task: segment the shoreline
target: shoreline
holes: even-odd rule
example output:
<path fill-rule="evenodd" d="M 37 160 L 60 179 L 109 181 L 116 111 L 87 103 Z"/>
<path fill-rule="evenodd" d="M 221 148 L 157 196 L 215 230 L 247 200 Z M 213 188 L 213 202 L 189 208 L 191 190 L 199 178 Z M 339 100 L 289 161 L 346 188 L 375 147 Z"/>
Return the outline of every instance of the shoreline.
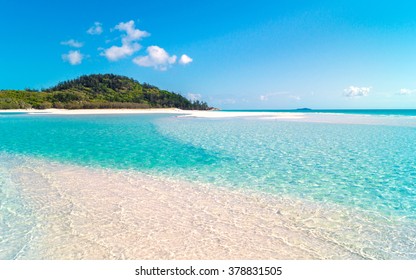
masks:
<path fill-rule="evenodd" d="M 34 109 L 0 110 L 0 113 L 21 113 L 45 115 L 107 115 L 130 114 L 175 114 L 182 115 L 179 117 L 210 118 L 225 118 L 248 117 L 261 117 L 267 119 L 283 118 L 288 119 L 296 119 L 303 118 L 304 114 L 303 113 L 285 112 L 229 112 L 210 110 L 205 111 L 203 110 L 184 110 L 176 108 L 154 108 L 150 109 L 78 109 L 74 110 L 60 109 L 43 109 L 45 110 Z"/>
<path fill-rule="evenodd" d="M 37 223 L 30 233 L 30 244 L 24 244 L 15 259 L 215 259 L 395 259 L 407 257 L 385 251 L 401 232 L 392 232 L 389 239 L 368 242 L 369 238 L 389 227 L 392 221 L 386 221 L 383 217 L 363 212 L 259 192 L 219 187 L 156 176 L 134 171 L 93 168 L 47 161 L 42 159 L 17 156 L 12 156 L 14 163 L 12 177 L 19 187 L 19 191 L 32 210 L 37 219 Z"/>
<path fill-rule="evenodd" d="M 265 112 L 229 111 L 207 110 L 184 110 L 176 108 L 153 108 L 149 109 L 78 109 L 74 110 L 60 109 L 46 109 L 42 110 L 36 109 L 32 109 L 0 110 L 0 114 L 15 113 L 20 113 L 32 115 L 65 115 L 69 116 L 82 115 L 125 115 L 132 114 L 136 115 L 147 114 L 173 114 L 180 118 L 223 119 L 244 118 L 248 119 L 252 118 L 269 121 L 277 120 L 288 121 L 294 121 L 314 123 L 329 123 L 381 125 L 404 125 L 396 122 L 396 120 L 406 120 L 405 126 L 416 126 L 416 116 L 396 115 L 379 115 L 357 114 L 331 113 L 314 112 L 310 113 L 298 112 Z"/>
<path fill-rule="evenodd" d="M 39 114 L 43 114 L 64 115 L 85 115 L 108 114 L 141 114 L 158 113 L 167 114 L 171 113 L 180 114 L 185 111 L 180 109 L 174 108 L 153 108 L 151 109 L 77 109 L 73 110 L 63 109 L 46 109 L 42 110 L 38 109 L 26 109 L 0 110 L 0 113 L 16 113 Z"/>
<path fill-rule="evenodd" d="M 194 118 L 201 119 L 233 119 L 237 118 L 254 119 L 268 121 L 283 121 L 300 122 L 330 124 L 350 124 L 373 125 L 413 126 L 416 126 L 416 117 L 412 116 L 400 116 L 394 115 L 390 116 L 378 115 L 343 114 L 333 113 L 313 113 L 291 112 L 237 112 L 209 110 L 184 110 L 176 108 L 153 108 L 151 109 L 80 109 L 76 110 L 58 109 L 50 109 L 40 110 L 36 109 L 24 110 L 0 110 L 0 113 L 26 113 L 30 115 L 47 115 L 70 116 L 114 115 L 130 115 L 169 114 L 177 115 L 176 117 L 182 119 Z"/>

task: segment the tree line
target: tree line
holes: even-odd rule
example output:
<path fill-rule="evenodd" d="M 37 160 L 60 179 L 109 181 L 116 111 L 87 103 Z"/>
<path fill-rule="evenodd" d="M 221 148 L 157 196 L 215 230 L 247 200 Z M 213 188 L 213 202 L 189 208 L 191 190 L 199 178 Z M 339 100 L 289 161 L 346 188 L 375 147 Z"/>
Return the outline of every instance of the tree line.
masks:
<path fill-rule="evenodd" d="M 169 108 L 173 107 L 188 110 L 207 110 L 214 109 L 205 102 L 197 100 L 191 101 L 177 93 L 159 89 L 158 87 L 145 83 L 142 84 L 135 80 L 127 77 L 111 74 L 95 74 L 91 75 L 85 75 L 75 79 L 62 82 L 50 88 L 39 90 L 34 89 L 16 90 L 0 90 L 0 109 L 46 109 L 50 108 L 69 109 L 93 109 L 116 108 L 142 109 L 143 108 Z"/>

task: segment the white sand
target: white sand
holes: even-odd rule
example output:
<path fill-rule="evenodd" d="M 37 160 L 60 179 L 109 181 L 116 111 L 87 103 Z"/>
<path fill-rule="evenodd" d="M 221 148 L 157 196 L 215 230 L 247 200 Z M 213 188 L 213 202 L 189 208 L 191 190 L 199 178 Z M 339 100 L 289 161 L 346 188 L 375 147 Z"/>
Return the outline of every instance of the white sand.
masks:
<path fill-rule="evenodd" d="M 31 241 L 16 258 L 21 259 L 350 259 L 371 258 L 373 252 L 369 249 L 370 255 L 364 249 L 374 246 L 387 249 L 390 244 L 369 244 L 369 237 L 380 232 L 380 220 L 376 217 L 371 217 L 345 209 L 323 207 L 312 203 L 259 193 L 227 189 L 146 175 L 138 172 L 102 170 L 55 163 L 48 163 L 43 160 L 20 160 L 14 171 L 14 179 L 21 188 L 20 193 L 33 210 L 38 222 L 31 235 Z M 379 241 L 390 243 L 391 239 Z M 363 226 L 370 223 L 369 227 Z"/>
<path fill-rule="evenodd" d="M 24 109 L 16 110 L 0 110 L 0 112 L 7 113 L 20 113 L 39 114 L 43 114 L 66 115 L 84 115 L 107 114 L 152 114 L 156 113 L 167 114 L 184 114 L 185 111 L 175 108 L 166 108 L 160 109 L 156 108 L 154 109 L 79 109 L 75 110 L 57 109 L 47 109 L 43 110 L 33 109 L 22 110 Z"/>
<path fill-rule="evenodd" d="M 189 114 L 180 117 L 210 118 L 225 118 L 244 117 L 248 118 L 253 117 L 265 119 L 294 119 L 303 118 L 304 114 L 299 113 L 283 112 L 235 112 L 213 111 L 198 111 L 189 111 Z"/>
<path fill-rule="evenodd" d="M 300 113 L 270 112 L 235 112 L 213 111 L 191 110 L 183 110 L 175 108 L 163 108 L 161 109 L 155 108 L 153 109 L 83 109 L 77 110 L 55 109 L 51 109 L 39 110 L 35 109 L 21 110 L 0 110 L 0 112 L 18 113 L 41 114 L 68 115 L 93 115 L 116 114 L 178 114 L 182 117 L 205 118 L 227 118 L 244 117 L 248 118 L 253 117 L 267 119 L 296 119 L 303 118 L 304 114 Z"/>

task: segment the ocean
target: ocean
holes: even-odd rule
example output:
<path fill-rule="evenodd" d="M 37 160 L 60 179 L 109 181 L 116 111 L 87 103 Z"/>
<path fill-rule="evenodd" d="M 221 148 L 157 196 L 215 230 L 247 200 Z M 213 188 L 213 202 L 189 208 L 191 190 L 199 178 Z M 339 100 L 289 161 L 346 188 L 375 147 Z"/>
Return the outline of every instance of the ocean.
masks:
<path fill-rule="evenodd" d="M 283 239 L 290 250 L 301 253 L 283 256 L 287 258 L 344 259 L 416 259 L 416 128 L 416 110 L 411 110 L 331 110 L 314 112 L 293 111 L 303 117 L 282 119 L 270 117 L 196 118 L 169 114 L 131 115 L 94 115 L 0 114 L 0 259 L 13 259 L 96 258 L 96 254 L 88 256 L 88 250 L 69 246 L 65 253 L 54 251 L 51 244 L 57 247 L 79 242 L 81 234 L 73 228 L 86 213 L 91 220 L 99 218 L 79 205 L 79 214 L 74 213 L 77 195 L 73 194 L 69 203 L 62 202 L 67 192 L 57 180 L 64 178 L 82 191 L 83 183 L 95 178 L 82 172 L 110 172 L 96 177 L 101 183 L 94 187 L 106 186 L 107 193 L 125 178 L 127 183 L 137 173 L 150 179 L 135 186 L 150 185 L 156 190 L 159 186 L 155 181 L 174 182 L 170 191 L 179 194 L 183 183 L 191 193 L 193 186 L 230 191 L 231 198 L 236 192 L 254 196 L 260 195 L 267 208 L 267 219 L 285 221 L 284 230 L 298 233 L 289 242 L 270 229 L 269 233 L 255 205 L 252 210 L 240 207 L 234 217 L 241 217 L 246 230 L 265 230 L 261 238 Z M 275 253 L 258 251 L 257 258 L 279 258 L 279 248 L 275 248 Z M 53 215 L 57 215 L 56 209 L 60 209 L 58 220 L 72 225 L 54 228 Z M 125 253 L 102 256 L 104 258 L 133 258 L 138 255 Z M 91 238 L 101 245 L 105 242 L 102 232 Z M 117 174 L 121 176 L 114 185 L 104 178 Z M 204 206 L 210 214 L 209 223 L 217 223 L 210 213 L 213 202 Z M 223 207 L 233 220 L 232 210 L 228 202 Z M 194 253 L 193 258 L 210 258 L 202 253 Z M 174 258 L 179 255 L 165 253 L 162 258 Z M 67 230 L 78 239 L 65 238 Z M 227 226 L 217 236 L 226 236 Z M 71 215 L 76 218 L 70 224 L 66 219 Z M 244 257 L 236 252 L 228 258 Z M 230 231 L 237 235 L 241 233 L 235 227 Z M 247 237 L 247 244 L 257 245 Z M 118 250 L 123 251 L 123 244 L 118 244 Z M 235 201 L 243 201 L 236 194 Z M 42 239 L 49 235 L 48 242 Z"/>

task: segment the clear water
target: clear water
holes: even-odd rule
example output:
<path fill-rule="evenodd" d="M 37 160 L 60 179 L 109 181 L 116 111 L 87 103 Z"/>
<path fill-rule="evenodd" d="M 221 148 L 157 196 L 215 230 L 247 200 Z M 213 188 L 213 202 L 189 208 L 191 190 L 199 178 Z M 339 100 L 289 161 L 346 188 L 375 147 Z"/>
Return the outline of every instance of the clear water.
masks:
<path fill-rule="evenodd" d="M 246 120 L 242 121 L 233 119 L 219 121 L 205 120 L 191 121 L 173 120 L 158 123 L 164 134 L 210 151 L 216 151 L 228 159 L 217 162 L 216 169 L 209 167 L 192 174 L 182 174 L 197 180 L 204 180 L 211 177 L 211 182 L 239 187 L 245 187 L 265 190 L 271 192 L 294 195 L 298 197 L 306 198 L 367 209 L 373 209 L 391 215 L 398 215 L 416 218 L 416 146 L 412 143 L 416 137 L 416 129 L 412 127 L 356 125 Z"/>
<path fill-rule="evenodd" d="M 325 205 L 338 206 L 376 213 L 390 220 L 401 221 L 397 228 L 416 228 L 416 216 L 416 130 L 414 123 L 392 116 L 398 125 L 380 125 L 380 118 L 375 115 L 373 124 L 367 120 L 367 125 L 331 123 L 331 115 L 327 116 L 326 123 L 301 121 L 282 121 L 252 118 L 214 119 L 182 118 L 172 115 L 120 115 L 92 116 L 1 115 L 0 120 L 0 152 L 4 161 L 0 165 L 0 247 L 6 248 L 5 242 L 13 237 L 25 244 L 30 237 L 30 232 L 37 217 L 31 217 L 31 209 L 25 209 L 16 187 L 8 176 L 7 155 L 21 155 L 86 166 L 138 170 L 148 173 L 225 187 L 255 190 L 312 201 Z M 13 258 L 17 251 L 5 252 L 1 258 Z M 414 246 L 408 248 L 410 255 L 414 253 Z M 411 241 L 415 238 L 414 232 L 409 232 Z"/>

